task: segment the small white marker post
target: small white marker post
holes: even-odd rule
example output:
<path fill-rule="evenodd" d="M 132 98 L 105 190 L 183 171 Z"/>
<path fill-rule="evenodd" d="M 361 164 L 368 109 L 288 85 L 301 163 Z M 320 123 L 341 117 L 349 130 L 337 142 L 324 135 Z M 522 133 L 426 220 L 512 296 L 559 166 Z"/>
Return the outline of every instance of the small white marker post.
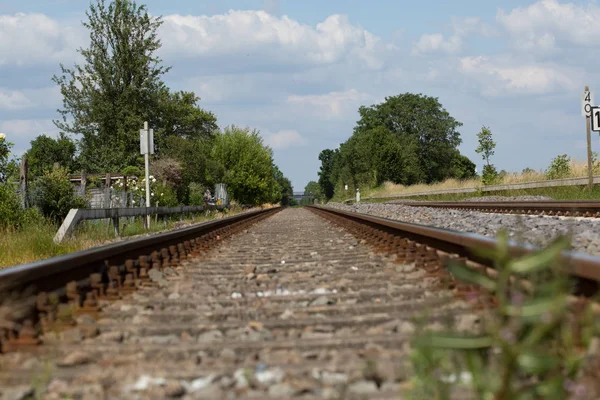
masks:
<path fill-rule="evenodd" d="M 358 188 L 356 190 L 356 203 L 359 203 L 360 201 L 360 192 Z"/>
<path fill-rule="evenodd" d="M 150 208 L 150 193 L 149 170 L 149 154 L 154 154 L 154 149 L 153 130 L 148 128 L 148 123 L 147 120 L 144 124 L 144 129 L 140 130 L 140 153 L 144 155 L 145 161 L 146 204 L 146 208 Z M 151 216 L 147 214 L 147 229 L 151 228 L 150 227 Z"/>

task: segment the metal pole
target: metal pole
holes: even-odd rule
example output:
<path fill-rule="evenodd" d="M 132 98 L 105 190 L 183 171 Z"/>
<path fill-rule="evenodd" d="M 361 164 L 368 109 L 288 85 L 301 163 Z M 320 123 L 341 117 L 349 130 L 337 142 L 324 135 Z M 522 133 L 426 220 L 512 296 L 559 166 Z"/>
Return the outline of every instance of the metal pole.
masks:
<path fill-rule="evenodd" d="M 586 123 L 587 143 L 587 147 L 588 169 L 588 187 L 591 192 L 593 185 L 593 178 L 592 159 L 591 136 L 591 123 L 590 116 L 586 114 Z M 587 92 L 589 91 L 589 87 L 585 85 L 585 91 Z"/>
<path fill-rule="evenodd" d="M 145 159 L 145 166 L 146 198 L 146 207 L 149 208 L 150 206 L 150 193 L 149 170 L 149 147 L 150 143 L 149 138 L 148 123 L 146 120 L 144 123 L 144 129 L 146 133 L 147 150 L 144 155 Z M 150 229 L 150 225 L 151 217 L 147 209 L 147 228 Z"/>

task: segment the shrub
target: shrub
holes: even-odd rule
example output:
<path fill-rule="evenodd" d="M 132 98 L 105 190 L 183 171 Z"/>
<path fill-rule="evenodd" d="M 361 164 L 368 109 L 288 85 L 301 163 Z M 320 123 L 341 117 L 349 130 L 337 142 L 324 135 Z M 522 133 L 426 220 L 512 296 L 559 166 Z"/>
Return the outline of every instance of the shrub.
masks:
<path fill-rule="evenodd" d="M 153 194 L 154 194 L 151 198 L 151 204 L 155 206 L 158 201 L 158 205 L 162 207 L 174 207 L 179 205 L 179 203 L 175 190 L 170 187 L 169 185 L 165 185 L 161 183 L 157 182 L 152 184 L 151 188 Z"/>
<path fill-rule="evenodd" d="M 21 225 L 23 221 L 23 213 L 18 196 L 10 185 L 0 185 L 0 227 L 5 228 L 15 228 Z"/>
<path fill-rule="evenodd" d="M 492 185 L 498 183 L 499 179 L 499 175 L 494 165 L 484 165 L 482 173 L 482 181 L 484 185 Z"/>
<path fill-rule="evenodd" d="M 60 223 L 72 208 L 86 208 L 87 204 L 85 200 L 79 197 L 74 193 L 74 189 L 68 178 L 68 173 L 65 168 L 59 167 L 47 172 L 34 184 L 34 201 L 44 215 L 54 222 Z"/>
<path fill-rule="evenodd" d="M 566 178 L 571 175 L 571 168 L 570 164 L 571 160 L 570 157 L 565 154 L 556 156 L 552 161 L 551 164 L 546 171 L 546 175 L 548 179 L 557 179 Z"/>
<path fill-rule="evenodd" d="M 189 191 L 189 204 L 192 205 L 196 205 L 200 206 L 203 205 L 203 197 L 205 189 L 205 188 L 202 184 L 195 182 L 193 182 L 188 185 Z"/>
<path fill-rule="evenodd" d="M 139 167 L 135 166 L 129 166 L 125 168 L 124 168 L 122 172 L 124 176 L 128 176 L 126 177 L 133 176 L 140 177 L 144 175 L 144 173 Z"/>

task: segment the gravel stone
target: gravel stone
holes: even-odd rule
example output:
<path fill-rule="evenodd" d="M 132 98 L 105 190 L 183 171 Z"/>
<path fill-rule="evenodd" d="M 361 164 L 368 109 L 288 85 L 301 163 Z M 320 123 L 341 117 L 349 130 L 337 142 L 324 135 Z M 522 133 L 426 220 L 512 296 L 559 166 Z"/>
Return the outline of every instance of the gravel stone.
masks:
<path fill-rule="evenodd" d="M 32 386 L 28 385 L 24 385 L 8 389 L 0 389 L 1 400 L 24 400 L 30 398 L 35 394 L 35 390 Z"/>
<path fill-rule="evenodd" d="M 101 334 L 98 336 L 98 340 L 105 343 L 110 342 L 122 342 L 124 337 L 123 333 L 118 331 L 108 331 L 110 332 L 105 332 Z"/>
<path fill-rule="evenodd" d="M 165 388 L 165 396 L 169 398 L 177 398 L 181 397 L 186 393 L 186 389 L 185 388 L 181 383 L 177 382 L 168 382 Z"/>
<path fill-rule="evenodd" d="M 331 304 L 333 304 L 333 300 L 331 303 L 330 300 L 325 296 L 321 296 L 317 298 L 309 303 L 310 306 L 323 306 Z"/>
<path fill-rule="evenodd" d="M 360 381 L 350 385 L 348 388 L 348 391 L 353 394 L 364 395 L 373 394 L 378 392 L 377 385 L 372 381 Z"/>
<path fill-rule="evenodd" d="M 384 203 L 364 203 L 349 205 L 338 203 L 328 203 L 326 207 L 345 211 L 362 213 L 400 221 L 434 226 L 459 231 L 470 232 L 489 237 L 495 238 L 499 230 L 507 229 L 511 238 L 536 246 L 544 246 L 558 236 L 572 232 L 572 245 L 574 250 L 600 256 L 600 219 L 586 218 L 574 218 L 550 216 L 540 216 L 497 214 L 489 214 L 476 211 L 441 209 Z M 502 198 L 506 201 L 525 200 L 549 200 L 540 196 L 530 196 L 514 198 Z M 489 196 L 482 199 L 486 201 L 498 201 L 493 197 Z"/>
<path fill-rule="evenodd" d="M 80 351 L 76 351 L 69 354 L 56 364 L 61 367 L 70 367 L 78 365 L 82 365 L 87 363 L 91 361 L 91 357 L 88 353 Z"/>
<path fill-rule="evenodd" d="M 294 388 L 290 385 L 286 383 L 281 383 L 270 386 L 268 392 L 269 396 L 279 398 L 284 397 L 288 397 L 292 396 L 295 392 Z"/>
<path fill-rule="evenodd" d="M 198 340 L 198 342 L 203 343 L 205 343 L 217 341 L 221 340 L 223 338 L 223 334 L 221 331 L 217 330 L 211 330 L 199 335 Z"/>

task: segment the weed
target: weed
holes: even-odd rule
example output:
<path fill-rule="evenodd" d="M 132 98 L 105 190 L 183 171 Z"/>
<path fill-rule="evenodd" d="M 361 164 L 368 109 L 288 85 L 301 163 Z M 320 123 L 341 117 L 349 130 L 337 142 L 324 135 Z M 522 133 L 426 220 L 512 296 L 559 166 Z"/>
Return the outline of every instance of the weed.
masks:
<path fill-rule="evenodd" d="M 477 284 L 498 298 L 498 306 L 488 312 L 484 325 L 484 334 L 468 336 L 451 331 L 443 333 L 419 332 L 413 341 L 412 363 L 415 375 L 413 395 L 417 398 L 449 399 L 453 387 L 464 384 L 480 399 L 506 400 L 511 399 L 565 399 L 586 389 L 579 384 L 586 359 L 586 350 L 594 335 L 598 334 L 589 305 L 583 313 L 574 314 L 568 302 L 572 287 L 563 263 L 558 261 L 560 253 L 569 246 L 569 237 L 561 237 L 537 253 L 513 259 L 508 253 L 508 236 L 506 232 L 500 232 L 496 249 L 476 252 L 493 260 L 498 274 L 495 281 L 463 265 L 451 264 L 447 268 L 456 278 L 471 284 Z M 522 279 L 532 283 L 533 287 L 521 284 Z"/>

